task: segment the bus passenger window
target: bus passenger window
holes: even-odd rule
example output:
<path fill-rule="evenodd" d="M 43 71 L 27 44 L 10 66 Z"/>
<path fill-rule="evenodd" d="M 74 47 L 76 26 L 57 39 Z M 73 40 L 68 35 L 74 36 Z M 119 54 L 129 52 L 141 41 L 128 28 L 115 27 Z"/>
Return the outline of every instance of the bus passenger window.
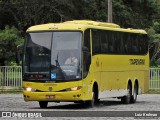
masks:
<path fill-rule="evenodd" d="M 92 33 L 92 48 L 93 52 L 92 50 L 92 55 L 96 55 L 96 54 L 100 53 L 100 32 L 96 30 L 93 30 Z"/>
<path fill-rule="evenodd" d="M 83 49 L 83 54 L 82 52 L 83 56 L 83 78 L 85 78 L 88 74 L 89 69 L 90 65 L 91 58 L 90 47 L 90 29 L 86 29 L 88 30 L 85 30 L 84 35 L 84 45 L 82 49 Z"/>

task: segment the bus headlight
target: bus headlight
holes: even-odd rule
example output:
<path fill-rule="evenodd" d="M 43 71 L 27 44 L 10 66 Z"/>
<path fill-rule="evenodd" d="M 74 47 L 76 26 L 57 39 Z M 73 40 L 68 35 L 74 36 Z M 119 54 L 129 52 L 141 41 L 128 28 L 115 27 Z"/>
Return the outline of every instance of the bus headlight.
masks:
<path fill-rule="evenodd" d="M 28 87 L 26 88 L 23 89 L 29 92 L 35 92 L 37 90 L 35 88 Z"/>
<path fill-rule="evenodd" d="M 78 86 L 74 87 L 66 89 L 66 91 L 74 91 L 78 90 L 82 88 L 82 86 Z"/>

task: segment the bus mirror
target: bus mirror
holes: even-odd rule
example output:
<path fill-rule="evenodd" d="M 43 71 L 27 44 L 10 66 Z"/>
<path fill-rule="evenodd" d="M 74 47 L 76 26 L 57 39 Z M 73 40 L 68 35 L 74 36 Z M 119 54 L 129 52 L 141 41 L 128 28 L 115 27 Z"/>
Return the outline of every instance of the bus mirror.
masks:
<path fill-rule="evenodd" d="M 87 47 L 83 46 L 82 51 L 85 52 L 89 52 L 89 49 Z"/>
<path fill-rule="evenodd" d="M 20 62 L 20 56 L 19 51 L 16 51 L 16 62 L 19 66 Z"/>
<path fill-rule="evenodd" d="M 19 49 L 23 47 L 22 43 L 21 45 L 19 45 L 17 46 L 16 55 L 16 62 L 19 66 L 20 62 L 20 54 Z"/>

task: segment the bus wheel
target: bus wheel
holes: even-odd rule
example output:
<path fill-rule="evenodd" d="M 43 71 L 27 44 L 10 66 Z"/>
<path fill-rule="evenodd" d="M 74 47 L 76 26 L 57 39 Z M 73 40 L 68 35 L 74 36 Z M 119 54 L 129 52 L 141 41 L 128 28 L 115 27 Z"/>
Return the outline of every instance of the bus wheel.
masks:
<path fill-rule="evenodd" d="M 48 102 L 44 101 L 39 101 L 40 108 L 47 108 Z"/>
<path fill-rule="evenodd" d="M 132 89 L 130 84 L 128 84 L 127 91 L 127 95 L 122 97 L 121 100 L 121 102 L 125 104 L 129 104 L 131 99 L 131 93 L 132 93 L 131 89 Z"/>
<path fill-rule="evenodd" d="M 135 103 L 137 99 L 138 89 L 138 87 L 136 83 L 134 86 L 133 96 L 132 94 L 131 99 L 131 103 Z"/>
<path fill-rule="evenodd" d="M 96 98 L 95 92 L 93 90 L 92 95 L 92 100 L 91 100 L 85 102 L 87 106 L 93 108 L 95 104 Z"/>

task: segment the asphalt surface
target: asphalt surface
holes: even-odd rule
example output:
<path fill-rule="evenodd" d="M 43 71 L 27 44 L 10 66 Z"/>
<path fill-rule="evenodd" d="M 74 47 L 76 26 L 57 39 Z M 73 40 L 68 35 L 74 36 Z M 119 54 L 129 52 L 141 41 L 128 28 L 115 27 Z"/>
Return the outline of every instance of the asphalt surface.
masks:
<path fill-rule="evenodd" d="M 29 119 L 55 119 L 59 120 L 60 119 L 69 120 L 71 119 L 76 120 L 78 119 L 83 120 L 88 119 L 92 120 L 103 119 L 107 119 L 117 120 L 117 119 L 121 120 L 140 119 L 160 119 L 160 95 L 158 94 L 146 94 L 138 95 L 137 102 L 133 104 L 122 104 L 119 99 L 113 98 L 108 98 L 100 101 L 100 103 L 93 108 L 89 108 L 81 104 L 77 104 L 70 102 L 65 102 L 57 103 L 51 102 L 48 104 L 48 108 L 44 109 L 41 109 L 38 102 L 25 102 L 23 99 L 23 95 L 21 94 L 0 94 L 0 111 L 1 111 L 0 115 L 0 119 Z M 5 117 L 6 113 L 3 113 L 3 118 L 2 117 L 2 112 L 8 112 L 12 114 L 11 116 L 12 118 Z M 36 113 L 33 116 L 32 113 Z M 147 118 L 146 116 L 147 113 Z"/>

